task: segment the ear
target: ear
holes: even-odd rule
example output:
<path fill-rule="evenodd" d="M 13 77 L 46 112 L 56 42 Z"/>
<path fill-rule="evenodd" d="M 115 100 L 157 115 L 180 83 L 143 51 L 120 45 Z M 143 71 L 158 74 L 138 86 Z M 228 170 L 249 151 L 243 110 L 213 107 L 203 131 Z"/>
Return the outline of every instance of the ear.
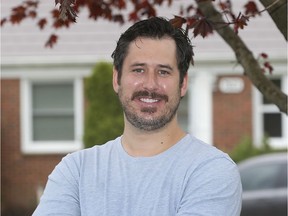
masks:
<path fill-rule="evenodd" d="M 114 66 L 113 68 L 113 79 L 112 83 L 113 81 L 112 85 L 113 83 L 113 88 L 116 93 L 118 93 L 119 86 L 118 81 L 118 72 L 115 68 Z"/>
<path fill-rule="evenodd" d="M 183 81 L 181 87 L 181 97 L 185 96 L 186 93 L 188 89 L 188 74 L 187 72 L 183 79 Z"/>

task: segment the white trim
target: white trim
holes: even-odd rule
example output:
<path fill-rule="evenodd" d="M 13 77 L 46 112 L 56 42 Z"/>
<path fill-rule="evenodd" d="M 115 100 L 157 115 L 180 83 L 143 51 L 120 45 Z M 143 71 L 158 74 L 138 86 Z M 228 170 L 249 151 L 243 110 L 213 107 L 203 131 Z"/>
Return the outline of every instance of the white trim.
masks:
<path fill-rule="evenodd" d="M 255 146 L 261 146 L 261 142 L 263 138 L 262 128 L 263 124 L 263 120 L 260 114 L 262 112 L 260 104 L 262 103 L 259 91 L 253 86 L 252 89 L 252 126 L 253 142 Z"/>
<path fill-rule="evenodd" d="M 14 62 L 6 63 L 1 65 L 1 79 L 22 78 L 52 78 L 54 77 L 65 78 L 86 77 L 90 75 L 93 67 L 96 61 L 88 63 L 79 63 L 76 61 L 72 63 L 67 63 L 63 62 L 59 63 L 43 62 L 28 63 L 31 61 L 24 62 L 23 58 L 22 61 L 13 63 Z"/>
<path fill-rule="evenodd" d="M 53 79 L 56 77 L 60 79 L 69 78 L 82 77 L 86 77 L 90 75 L 93 67 L 91 66 L 82 66 L 76 65 L 78 66 L 68 65 L 69 66 L 62 65 L 54 66 L 44 65 L 42 66 L 32 66 L 6 67 L 2 67 L 1 79 L 22 78 L 26 78 Z"/>
<path fill-rule="evenodd" d="M 20 100 L 21 108 L 21 151 L 26 154 L 60 154 L 72 152 L 83 148 L 82 136 L 83 132 L 83 106 L 84 102 L 83 95 L 83 82 L 80 77 L 72 79 L 68 78 L 60 77 L 48 78 L 43 77 L 25 78 L 21 79 L 20 85 L 20 89 L 21 101 Z M 36 81 L 45 83 L 46 82 L 72 81 L 74 86 L 74 101 L 75 107 L 74 111 L 75 131 L 75 141 L 58 141 L 54 142 L 48 141 L 32 141 L 32 123 L 31 119 L 32 113 L 31 104 L 31 84 Z"/>
<path fill-rule="evenodd" d="M 194 75 L 190 77 L 191 81 L 189 84 L 189 107 L 192 109 L 189 109 L 189 132 L 198 138 L 209 144 L 212 144 L 213 140 L 213 101 L 212 97 L 215 78 L 211 72 L 203 71 L 199 71 L 192 74 Z"/>
<path fill-rule="evenodd" d="M 29 119 L 31 119 L 31 113 L 29 108 L 30 100 L 31 102 L 29 91 L 29 82 L 27 79 L 24 79 L 20 80 L 20 106 L 21 126 L 21 151 L 24 152 L 29 152 L 27 145 L 28 144 L 31 137 L 30 130 L 31 132 L 31 127 Z"/>
<path fill-rule="evenodd" d="M 101 59 L 97 59 L 94 55 L 62 55 L 64 56 L 58 55 L 54 55 L 49 56 L 45 55 L 43 56 L 3 56 L 1 59 L 1 63 L 2 65 L 7 67 L 12 66 L 17 66 L 22 65 L 20 66 L 39 65 L 41 66 L 46 65 L 72 65 L 70 64 L 77 65 L 94 65 L 96 61 L 101 61 Z M 103 61 L 111 61 L 112 63 L 112 58 L 108 59 L 103 59 Z"/>
<path fill-rule="evenodd" d="M 265 136 L 263 132 L 263 113 L 278 113 L 280 112 L 276 105 L 270 104 L 272 105 L 263 105 L 262 102 L 262 95 L 259 91 L 259 90 L 254 87 L 253 87 L 252 91 L 253 115 L 253 132 L 253 141 L 254 145 L 259 146 L 260 146 L 262 141 L 263 141 L 264 136 Z M 281 113 L 282 127 L 282 137 L 280 138 L 269 138 L 268 143 L 274 148 L 287 148 L 288 132 L 287 133 L 288 118 L 286 114 Z M 281 76 L 274 76 L 275 78 L 279 77 L 281 79 L 282 85 L 282 91 L 284 91 L 287 95 L 287 75 Z"/>
<path fill-rule="evenodd" d="M 74 103 L 75 111 L 77 115 L 75 115 L 75 139 L 76 139 L 78 143 L 82 143 L 84 127 L 83 125 L 84 123 L 84 95 L 83 97 L 84 91 L 83 80 L 80 78 L 76 78 L 74 83 L 75 83 L 74 93 L 75 97 Z M 84 147 L 81 144 L 80 148 Z"/>

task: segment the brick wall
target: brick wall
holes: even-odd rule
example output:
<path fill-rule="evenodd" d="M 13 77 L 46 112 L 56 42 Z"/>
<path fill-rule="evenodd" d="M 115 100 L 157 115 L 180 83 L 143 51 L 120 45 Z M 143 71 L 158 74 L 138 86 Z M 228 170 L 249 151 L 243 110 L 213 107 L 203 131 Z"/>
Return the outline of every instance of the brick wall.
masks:
<path fill-rule="evenodd" d="M 229 151 L 237 144 L 246 136 L 252 136 L 252 107 L 251 84 L 248 78 L 244 76 L 225 76 L 228 77 L 237 77 L 243 80 L 244 84 L 244 88 L 242 92 L 238 93 L 224 93 L 220 91 L 219 87 L 219 83 L 221 79 L 226 78 L 223 76 L 219 76 L 217 81 L 213 95 L 213 139 L 215 146 L 225 151 Z"/>
<path fill-rule="evenodd" d="M 17 215 L 26 216 L 31 215 L 31 211 L 33 211 L 37 204 L 37 200 L 36 191 L 38 186 L 45 186 L 49 174 L 64 155 L 23 155 L 20 150 L 21 141 L 20 136 L 21 131 L 20 124 L 20 98 L 19 93 L 20 91 L 19 86 L 20 82 L 16 79 L 6 79 L 1 81 L 1 193 L 1 201 L 2 203 L 1 212 L 3 216 L 10 216 Z"/>

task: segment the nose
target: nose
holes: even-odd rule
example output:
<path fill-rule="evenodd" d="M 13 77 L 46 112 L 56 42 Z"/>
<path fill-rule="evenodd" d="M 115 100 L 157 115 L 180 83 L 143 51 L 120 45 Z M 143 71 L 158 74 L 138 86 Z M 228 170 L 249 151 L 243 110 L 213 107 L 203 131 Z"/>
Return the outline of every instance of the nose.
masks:
<path fill-rule="evenodd" d="M 143 85 L 144 89 L 148 90 L 152 91 L 150 90 L 155 90 L 157 89 L 159 85 L 158 84 L 158 78 L 157 74 L 152 71 L 150 71 L 146 73 L 145 78 L 143 82 Z"/>

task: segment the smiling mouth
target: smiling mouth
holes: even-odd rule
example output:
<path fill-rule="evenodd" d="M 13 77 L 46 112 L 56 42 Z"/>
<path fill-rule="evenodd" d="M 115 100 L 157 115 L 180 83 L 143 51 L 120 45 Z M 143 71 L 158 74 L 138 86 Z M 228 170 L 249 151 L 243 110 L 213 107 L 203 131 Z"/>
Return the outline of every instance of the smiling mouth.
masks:
<path fill-rule="evenodd" d="M 146 103 L 150 103 L 150 104 L 158 102 L 162 100 L 165 100 L 163 101 L 168 102 L 168 96 L 166 95 L 160 94 L 153 92 L 143 91 L 140 91 L 133 93 L 131 100 L 137 99 L 136 98 L 142 102 Z"/>
<path fill-rule="evenodd" d="M 149 103 L 155 103 L 159 101 L 160 100 L 149 98 L 140 98 L 141 103 L 142 102 Z"/>

